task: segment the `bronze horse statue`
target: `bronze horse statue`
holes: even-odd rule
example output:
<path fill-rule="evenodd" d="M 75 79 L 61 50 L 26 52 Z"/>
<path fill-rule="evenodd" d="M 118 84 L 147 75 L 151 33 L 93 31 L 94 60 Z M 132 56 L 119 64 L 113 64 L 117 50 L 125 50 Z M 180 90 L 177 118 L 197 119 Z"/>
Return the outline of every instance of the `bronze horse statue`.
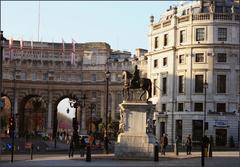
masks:
<path fill-rule="evenodd" d="M 144 92 L 141 94 L 140 99 L 141 101 L 142 99 L 142 97 L 147 91 L 148 95 L 147 102 L 150 97 L 152 97 L 152 84 L 150 79 L 146 78 L 135 78 L 133 74 L 132 74 L 128 71 L 123 71 L 122 76 L 124 80 L 123 92 L 123 96 L 125 99 L 125 92 L 127 92 L 127 99 L 129 99 L 130 95 L 130 89 L 139 89 L 141 88 Z"/>

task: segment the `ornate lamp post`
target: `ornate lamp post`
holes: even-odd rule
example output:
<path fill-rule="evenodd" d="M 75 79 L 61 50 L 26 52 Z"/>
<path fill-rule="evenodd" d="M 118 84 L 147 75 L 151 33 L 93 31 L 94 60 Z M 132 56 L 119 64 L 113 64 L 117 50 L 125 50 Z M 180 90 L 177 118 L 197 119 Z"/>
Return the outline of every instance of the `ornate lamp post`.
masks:
<path fill-rule="evenodd" d="M 109 88 L 109 84 L 110 72 L 108 71 L 106 71 L 105 75 L 106 73 L 106 107 L 105 122 L 105 134 L 104 138 L 105 150 L 106 154 L 108 154 L 108 100 Z"/>
<path fill-rule="evenodd" d="M 79 144 L 79 139 L 78 128 L 78 124 L 79 126 L 77 119 L 77 111 L 78 107 L 82 108 L 80 109 L 81 112 L 83 106 L 84 107 L 85 105 L 85 101 L 86 97 L 85 93 L 82 98 L 78 99 L 74 98 L 69 98 L 69 101 L 70 107 L 75 108 L 75 116 L 72 121 L 74 122 L 72 122 L 73 128 L 73 138 L 76 148 L 78 148 Z M 82 121 L 80 118 L 80 123 L 82 123 Z M 81 131 L 81 127 L 80 125 L 80 129 Z M 81 117 L 82 119 L 82 114 Z"/>

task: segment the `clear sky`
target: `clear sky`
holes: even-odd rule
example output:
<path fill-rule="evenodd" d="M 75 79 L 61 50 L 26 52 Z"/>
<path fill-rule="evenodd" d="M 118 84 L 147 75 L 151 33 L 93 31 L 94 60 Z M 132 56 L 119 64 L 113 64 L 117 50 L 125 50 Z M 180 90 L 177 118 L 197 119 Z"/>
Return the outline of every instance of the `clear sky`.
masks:
<path fill-rule="evenodd" d="M 170 5 L 180 3 L 175 1 L 97 1 L 40 1 L 40 40 L 50 42 L 62 42 L 62 38 L 66 42 L 71 42 L 73 38 L 77 43 L 100 41 L 109 43 L 113 49 L 125 50 L 134 52 L 136 48 L 141 48 L 148 49 L 148 42 L 147 37 L 149 29 L 150 17 L 152 15 L 154 16 L 156 21 L 158 21 L 162 13 L 168 9 Z M 1 28 L 4 32 L 4 36 L 8 38 L 13 37 L 13 39 L 34 40 L 38 40 L 38 17 L 39 1 L 1 1 Z"/>

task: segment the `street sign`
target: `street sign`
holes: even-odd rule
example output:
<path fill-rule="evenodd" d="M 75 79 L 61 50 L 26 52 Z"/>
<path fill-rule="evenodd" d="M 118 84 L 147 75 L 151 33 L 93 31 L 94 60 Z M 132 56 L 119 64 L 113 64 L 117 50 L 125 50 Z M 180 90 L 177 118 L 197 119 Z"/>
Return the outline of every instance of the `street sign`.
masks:
<path fill-rule="evenodd" d="M 31 149 L 32 147 L 32 143 L 25 143 L 25 149 Z"/>
<path fill-rule="evenodd" d="M 11 150 L 12 148 L 12 144 L 7 143 L 6 145 L 7 149 L 7 150 Z"/>

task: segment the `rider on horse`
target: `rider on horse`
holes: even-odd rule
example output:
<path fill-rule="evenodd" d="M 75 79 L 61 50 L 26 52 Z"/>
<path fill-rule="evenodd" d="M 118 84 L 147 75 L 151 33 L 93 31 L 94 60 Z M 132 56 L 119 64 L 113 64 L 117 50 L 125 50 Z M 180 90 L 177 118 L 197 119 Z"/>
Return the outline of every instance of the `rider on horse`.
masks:
<path fill-rule="evenodd" d="M 135 67 L 135 69 L 133 75 L 133 77 L 131 81 L 131 85 L 130 88 L 140 88 L 140 73 L 138 68 L 136 64 Z"/>

